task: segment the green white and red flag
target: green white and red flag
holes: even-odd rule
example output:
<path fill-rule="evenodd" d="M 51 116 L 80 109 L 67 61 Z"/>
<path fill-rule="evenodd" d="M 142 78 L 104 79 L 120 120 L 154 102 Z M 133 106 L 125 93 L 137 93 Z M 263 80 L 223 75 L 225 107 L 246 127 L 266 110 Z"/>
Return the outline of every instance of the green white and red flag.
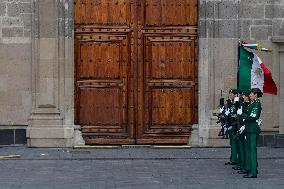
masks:
<path fill-rule="evenodd" d="M 247 91 L 251 89 L 252 88 L 259 88 L 263 93 L 267 93 L 277 95 L 277 87 L 275 83 L 272 78 L 271 72 L 269 70 L 264 64 L 260 58 L 254 53 L 246 50 L 243 45 L 239 45 L 239 57 L 238 78 L 238 89 L 241 91 Z"/>

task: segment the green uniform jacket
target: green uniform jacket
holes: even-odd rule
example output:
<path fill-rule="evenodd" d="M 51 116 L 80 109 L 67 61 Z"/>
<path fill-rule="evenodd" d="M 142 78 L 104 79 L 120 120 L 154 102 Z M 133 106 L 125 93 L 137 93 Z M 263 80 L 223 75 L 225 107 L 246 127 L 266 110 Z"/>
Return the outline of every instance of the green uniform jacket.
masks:
<path fill-rule="evenodd" d="M 242 113 L 242 118 L 243 120 L 246 116 L 247 118 L 248 112 L 248 108 L 250 104 L 250 102 L 243 102 L 242 110 L 243 114 Z"/>
<path fill-rule="evenodd" d="M 235 133 L 237 131 L 237 127 L 238 121 L 237 116 L 236 112 L 237 114 L 237 104 L 234 102 L 232 102 L 232 106 L 231 107 L 229 116 L 230 118 L 230 122 L 232 127 L 232 131 Z"/>
<path fill-rule="evenodd" d="M 243 115 L 245 126 L 245 132 L 247 133 L 251 133 L 258 134 L 262 131 L 261 130 L 258 124 L 258 120 L 259 120 L 262 109 L 260 100 L 259 99 L 255 99 L 257 100 L 252 101 L 250 105 L 247 108 L 247 112 L 245 113 L 243 113 Z"/>
<path fill-rule="evenodd" d="M 243 114 L 242 117 L 244 117 L 247 116 L 248 112 L 248 108 L 250 104 L 250 102 L 243 102 L 243 105 L 242 110 Z M 244 115 L 245 115 L 246 116 L 244 116 Z"/>

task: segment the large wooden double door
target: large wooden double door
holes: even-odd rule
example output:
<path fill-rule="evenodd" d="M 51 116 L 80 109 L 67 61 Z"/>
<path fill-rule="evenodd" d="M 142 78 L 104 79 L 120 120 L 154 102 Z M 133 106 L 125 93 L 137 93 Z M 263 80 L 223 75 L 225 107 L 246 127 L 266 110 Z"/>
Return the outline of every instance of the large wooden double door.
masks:
<path fill-rule="evenodd" d="M 75 119 L 76 124 L 81 125 L 83 136 L 87 144 L 156 144 L 160 143 L 175 144 L 183 144 L 187 143 L 192 126 L 197 120 L 198 93 L 197 76 L 197 0 L 74 0 L 75 18 Z"/>

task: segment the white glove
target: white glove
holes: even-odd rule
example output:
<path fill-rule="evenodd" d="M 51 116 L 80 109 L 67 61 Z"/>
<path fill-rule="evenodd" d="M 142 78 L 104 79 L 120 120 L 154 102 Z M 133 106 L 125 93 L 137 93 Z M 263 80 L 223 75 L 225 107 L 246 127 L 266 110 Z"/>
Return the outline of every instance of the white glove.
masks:
<path fill-rule="evenodd" d="M 234 100 L 234 102 L 238 102 L 239 101 L 239 97 L 235 97 Z"/>
<path fill-rule="evenodd" d="M 232 129 L 232 126 L 231 126 L 227 129 L 230 130 Z"/>
<path fill-rule="evenodd" d="M 258 121 L 258 126 L 261 126 L 262 122 L 262 120 L 260 118 Z"/>
<path fill-rule="evenodd" d="M 242 107 L 237 110 L 237 115 L 242 115 Z"/>
<path fill-rule="evenodd" d="M 224 107 L 221 107 L 219 110 L 220 114 L 221 113 L 224 111 Z"/>
<path fill-rule="evenodd" d="M 228 109 L 225 111 L 225 115 L 228 116 L 230 112 Z"/>
<path fill-rule="evenodd" d="M 239 130 L 240 134 L 243 134 L 241 133 L 245 130 L 245 126 L 242 126 Z"/>

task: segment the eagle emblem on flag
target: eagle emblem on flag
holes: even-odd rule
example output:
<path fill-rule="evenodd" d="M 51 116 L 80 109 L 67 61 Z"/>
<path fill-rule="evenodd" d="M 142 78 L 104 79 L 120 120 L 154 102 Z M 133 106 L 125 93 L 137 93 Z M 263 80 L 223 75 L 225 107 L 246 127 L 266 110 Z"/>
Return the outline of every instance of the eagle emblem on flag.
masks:
<path fill-rule="evenodd" d="M 262 69 L 260 68 L 256 68 L 255 71 L 256 76 L 261 76 L 263 73 Z"/>

